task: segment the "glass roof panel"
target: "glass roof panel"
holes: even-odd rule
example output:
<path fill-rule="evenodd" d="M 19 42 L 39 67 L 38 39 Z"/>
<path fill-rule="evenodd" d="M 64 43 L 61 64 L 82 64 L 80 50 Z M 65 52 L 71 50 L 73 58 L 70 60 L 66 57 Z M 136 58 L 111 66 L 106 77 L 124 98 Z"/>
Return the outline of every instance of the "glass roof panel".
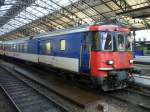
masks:
<path fill-rule="evenodd" d="M 9 32 L 13 30 L 29 23 L 44 16 L 49 14 L 55 11 L 60 9 L 62 5 L 63 7 L 69 5 L 71 3 L 73 3 L 77 1 L 78 0 L 36 0 L 32 5 L 28 7 L 17 15 L 14 19 L 11 19 L 8 23 L 1 27 L 0 32 L 1 30 L 0 35 L 1 35 L 7 32 Z M 5 0 L 5 4 L 8 4 L 3 6 L 0 9 L 0 16 L 3 16 L 7 11 L 7 9 L 10 9 L 13 5 L 14 4 L 16 3 L 16 0 Z"/>
<path fill-rule="evenodd" d="M 70 12 L 75 9 L 78 11 L 74 13 L 76 15 L 69 13 L 69 11 L 61 10 L 60 9 L 69 5 L 70 4 L 74 3 L 80 0 L 35 0 L 35 2 L 31 4 L 30 5 L 30 6 L 26 8 L 24 7 L 17 7 L 20 8 L 24 8 L 21 13 L 16 13 L 19 15 L 16 15 L 4 25 L 0 28 L 0 35 L 7 33 L 5 32 L 10 32 L 15 29 L 25 25 L 34 21 L 47 15 L 51 13 L 56 12 L 56 15 L 51 18 L 50 22 L 50 23 L 54 22 L 55 28 L 57 25 L 59 29 L 60 28 L 63 26 L 63 20 L 65 25 L 65 21 L 66 22 L 67 22 L 63 17 L 69 18 L 68 19 L 72 21 L 68 21 L 68 25 L 73 21 L 72 19 L 80 18 L 87 22 L 91 21 L 91 18 L 88 16 L 92 16 L 97 19 L 102 17 L 101 14 L 97 14 L 98 12 L 99 10 L 97 12 L 97 13 L 91 13 L 96 10 L 93 9 L 99 9 L 101 8 L 106 10 L 105 11 L 101 10 L 100 13 L 103 12 L 109 12 L 110 10 L 110 13 L 108 13 L 102 14 L 106 16 L 110 15 L 111 17 L 116 15 L 114 14 L 116 13 L 112 13 L 111 9 L 104 5 L 101 1 L 97 0 L 90 0 L 84 2 L 79 5 L 75 4 L 77 5 L 70 7 L 69 8 Z M 1 6 L 0 9 L 0 18 L 4 18 L 3 17 L 9 8 L 10 9 L 13 5 L 14 4 L 18 3 L 16 4 L 23 3 L 20 1 L 26 1 L 24 0 L 5 0 L 5 5 Z M 141 7 L 148 6 L 147 0 L 126 0 L 127 3 L 132 6 L 133 9 L 139 8 Z M 37 25 L 37 26 L 38 32 L 39 32 L 44 29 L 47 31 L 49 26 L 47 25 L 41 25 L 41 21 L 38 26 L 37 24 L 37 21 L 36 23 L 32 23 L 31 26 L 34 24 Z M 111 8 L 115 10 L 119 10 L 119 7 L 109 0 L 104 0 L 107 5 L 111 6 Z M 134 22 L 130 21 L 134 19 L 130 19 L 129 22 L 132 23 Z M 57 21 L 61 21 L 56 24 Z M 51 15 L 47 17 L 52 17 Z M 100 4 L 101 4 L 101 6 L 97 5 Z M 70 14 L 71 16 L 69 19 Z M 58 24 L 61 23 L 62 25 Z M 97 7 L 97 8 L 95 7 L 96 5 Z M 58 12 L 59 9 L 60 11 Z M 87 11 L 86 9 L 87 7 Z"/>
<path fill-rule="evenodd" d="M 11 5 L 7 5 L 5 6 L 6 5 L 0 7 L 0 16 L 3 16 L 7 11 L 9 9 L 13 6 Z"/>
<path fill-rule="evenodd" d="M 7 10 L 0 10 L 0 15 L 1 17 L 5 14 Z"/>
<path fill-rule="evenodd" d="M 0 16 L 2 16 L 6 13 L 8 9 L 10 9 L 13 5 L 14 4 L 16 3 L 16 0 L 11 1 L 13 0 L 5 0 L 4 5 L 0 7 Z"/>
<path fill-rule="evenodd" d="M 32 21 L 30 20 L 25 17 L 18 16 L 14 18 L 19 21 L 20 21 L 25 24 L 26 24 L 30 22 Z"/>
<path fill-rule="evenodd" d="M 15 4 L 16 2 L 16 0 L 5 0 L 5 4 L 10 4 L 8 3 Z"/>
<path fill-rule="evenodd" d="M 21 17 L 19 18 L 25 18 L 27 20 L 33 20 L 38 19 L 38 17 L 34 15 L 30 12 L 30 13 L 26 11 L 22 11 L 24 12 L 21 12 L 19 16 Z"/>
<path fill-rule="evenodd" d="M 71 3 L 73 3 L 77 1 L 78 0 L 55 0 L 60 4 L 58 5 L 65 6 L 66 6 L 70 4 Z"/>

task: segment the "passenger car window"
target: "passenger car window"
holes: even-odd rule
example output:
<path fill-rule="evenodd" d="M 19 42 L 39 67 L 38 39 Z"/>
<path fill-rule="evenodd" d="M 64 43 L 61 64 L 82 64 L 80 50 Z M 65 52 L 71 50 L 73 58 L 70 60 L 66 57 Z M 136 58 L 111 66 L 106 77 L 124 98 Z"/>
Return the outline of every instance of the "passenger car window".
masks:
<path fill-rule="evenodd" d="M 51 53 L 51 47 L 52 47 L 50 42 L 49 42 L 47 43 L 46 44 L 46 53 Z"/>
<path fill-rule="evenodd" d="M 19 51 L 19 44 L 16 44 L 17 50 L 18 53 Z"/>
<path fill-rule="evenodd" d="M 64 51 L 66 48 L 66 41 L 64 40 L 60 40 L 60 50 Z"/>
<path fill-rule="evenodd" d="M 25 44 L 21 43 L 19 45 L 19 50 L 21 53 L 24 49 L 24 45 Z"/>
<path fill-rule="evenodd" d="M 28 49 L 28 44 L 26 43 L 24 43 L 24 51 L 26 52 Z"/>
<path fill-rule="evenodd" d="M 13 44 L 12 47 L 15 52 L 16 49 L 16 44 Z"/>

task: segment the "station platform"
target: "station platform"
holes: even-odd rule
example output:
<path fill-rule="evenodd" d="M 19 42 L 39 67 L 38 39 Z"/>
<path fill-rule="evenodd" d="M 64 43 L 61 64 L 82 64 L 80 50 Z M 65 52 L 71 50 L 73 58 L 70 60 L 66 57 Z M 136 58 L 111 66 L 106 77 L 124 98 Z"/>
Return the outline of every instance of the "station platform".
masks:
<path fill-rule="evenodd" d="M 150 64 L 150 56 L 136 56 L 134 59 L 134 63 L 139 63 L 146 64 Z"/>
<path fill-rule="evenodd" d="M 141 71 L 141 75 L 148 76 L 150 77 L 150 65 L 138 64 L 134 64 L 134 68 L 137 70 Z"/>
<path fill-rule="evenodd" d="M 150 56 L 138 56 L 134 58 L 134 68 L 142 73 L 138 74 L 140 75 L 135 75 L 134 78 L 135 78 L 135 82 L 139 84 L 145 85 L 149 87 L 150 87 Z"/>
<path fill-rule="evenodd" d="M 136 84 L 139 84 L 145 87 L 150 88 L 150 77 L 148 76 L 144 76 L 140 75 L 142 76 L 138 75 L 134 75 L 134 79 Z"/>
<path fill-rule="evenodd" d="M 140 70 L 141 71 L 141 75 L 148 76 L 150 77 L 150 56 L 138 56 L 134 58 L 134 65 L 135 69 Z"/>

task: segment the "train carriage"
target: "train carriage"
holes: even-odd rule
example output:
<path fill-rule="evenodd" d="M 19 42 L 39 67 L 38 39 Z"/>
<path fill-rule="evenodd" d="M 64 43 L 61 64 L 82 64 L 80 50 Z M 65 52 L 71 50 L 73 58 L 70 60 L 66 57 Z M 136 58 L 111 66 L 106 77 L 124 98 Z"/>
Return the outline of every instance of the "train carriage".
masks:
<path fill-rule="evenodd" d="M 48 34 L 34 37 L 32 39 L 28 39 L 18 40 L 11 42 L 7 41 L 5 45 L 10 46 L 10 48 L 4 51 L 7 52 L 7 56 L 9 56 L 40 64 L 46 64 L 58 68 L 78 73 L 79 74 L 85 74 L 89 76 L 92 80 L 94 84 L 100 85 L 103 90 L 112 90 L 127 87 L 127 82 L 131 76 L 130 70 L 132 69 L 133 65 L 132 55 L 131 48 L 129 40 L 129 29 L 120 26 L 114 25 L 95 25 L 93 26 L 89 26 L 67 30 L 62 30 L 49 33 Z"/>
<path fill-rule="evenodd" d="M 4 45 L 0 40 L 0 55 L 4 55 Z"/>

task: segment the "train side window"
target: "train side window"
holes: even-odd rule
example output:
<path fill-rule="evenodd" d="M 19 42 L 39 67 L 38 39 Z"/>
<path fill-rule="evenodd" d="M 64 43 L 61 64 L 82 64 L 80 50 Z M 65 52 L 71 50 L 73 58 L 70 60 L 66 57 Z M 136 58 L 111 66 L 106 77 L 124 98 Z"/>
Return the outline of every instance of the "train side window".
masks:
<path fill-rule="evenodd" d="M 19 52 L 19 44 L 16 44 L 17 48 L 17 52 Z"/>
<path fill-rule="evenodd" d="M 46 45 L 46 53 L 51 53 L 52 47 L 50 42 L 47 42 Z"/>
<path fill-rule="evenodd" d="M 16 44 L 12 44 L 14 45 L 12 46 L 14 51 L 16 50 Z"/>
<path fill-rule="evenodd" d="M 24 52 L 24 43 L 22 43 L 22 52 Z"/>
<path fill-rule="evenodd" d="M 22 43 L 19 43 L 19 52 L 22 52 Z"/>
<path fill-rule="evenodd" d="M 63 51 L 66 49 L 66 40 L 60 40 L 60 50 Z"/>
<path fill-rule="evenodd" d="M 24 51 L 27 52 L 28 46 L 28 44 L 26 43 L 24 43 Z"/>
<path fill-rule="evenodd" d="M 14 50 L 14 44 L 10 44 L 9 47 L 10 47 L 9 50 L 12 51 Z"/>
<path fill-rule="evenodd" d="M 18 50 L 20 53 L 21 50 L 21 46 L 19 42 L 18 44 Z"/>

